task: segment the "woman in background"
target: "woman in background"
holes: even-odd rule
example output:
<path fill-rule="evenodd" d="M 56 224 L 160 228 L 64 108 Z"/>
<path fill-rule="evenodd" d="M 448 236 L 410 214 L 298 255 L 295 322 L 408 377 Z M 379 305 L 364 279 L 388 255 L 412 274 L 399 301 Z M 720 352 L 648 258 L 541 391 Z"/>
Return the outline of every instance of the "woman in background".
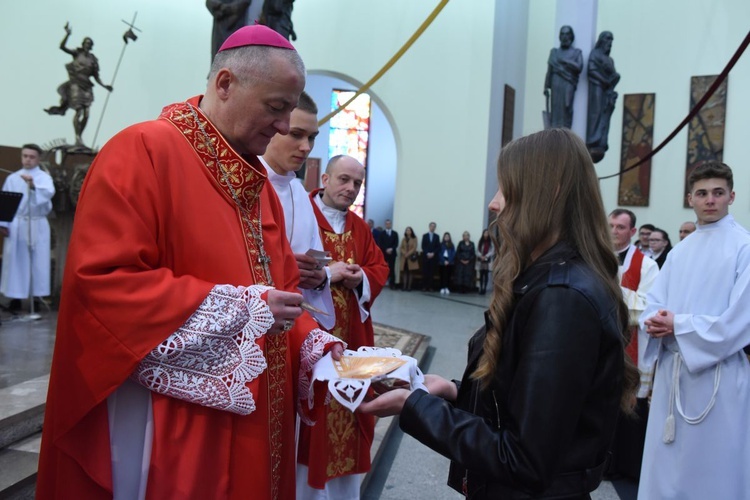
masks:
<path fill-rule="evenodd" d="M 493 267 L 493 294 L 485 326 L 474 335 L 469 344 L 468 366 L 460 383 L 429 374 L 425 384 L 430 391 L 395 389 L 361 405 L 358 410 L 380 416 L 398 414 L 401 429 L 452 461 L 448 484 L 471 499 L 522 498 L 585 499 L 599 485 L 620 408 L 631 410 L 639 378 L 638 371 L 624 352 L 629 317 L 617 279 L 618 261 L 611 247 L 611 239 L 593 164 L 583 141 L 568 129 L 549 129 L 511 142 L 501 151 L 498 166 L 499 190 L 488 207 L 498 214 L 492 236 L 497 252 Z"/>
<path fill-rule="evenodd" d="M 476 254 L 475 244 L 470 239 L 470 233 L 466 231 L 462 234 L 462 239 L 457 246 L 456 251 L 455 284 L 458 288 L 459 293 L 473 292 L 475 290 L 476 274 L 475 266 Z"/>
<path fill-rule="evenodd" d="M 480 289 L 479 293 L 483 295 L 486 293 L 489 277 L 490 266 L 495 253 L 488 229 L 484 229 L 481 237 L 477 244 L 476 254 L 477 260 L 477 266 L 479 271 L 480 281 Z"/>
<path fill-rule="evenodd" d="M 651 257 L 657 264 L 660 270 L 665 262 L 668 254 L 672 248 L 671 242 L 666 231 L 656 228 L 651 233 L 649 236 L 649 249 L 651 252 Z"/>
<path fill-rule="evenodd" d="M 446 232 L 443 237 L 438 261 L 439 265 L 440 287 L 440 294 L 450 295 L 450 291 L 451 277 L 454 265 L 456 252 L 450 233 Z"/>
<path fill-rule="evenodd" d="M 419 262 L 417 250 L 417 241 L 412 228 L 408 225 L 405 230 L 404 235 L 401 241 L 399 250 L 400 256 L 399 267 L 401 271 L 401 288 L 405 291 L 411 291 L 412 287 L 412 281 L 413 277 L 412 272 L 419 269 Z"/>

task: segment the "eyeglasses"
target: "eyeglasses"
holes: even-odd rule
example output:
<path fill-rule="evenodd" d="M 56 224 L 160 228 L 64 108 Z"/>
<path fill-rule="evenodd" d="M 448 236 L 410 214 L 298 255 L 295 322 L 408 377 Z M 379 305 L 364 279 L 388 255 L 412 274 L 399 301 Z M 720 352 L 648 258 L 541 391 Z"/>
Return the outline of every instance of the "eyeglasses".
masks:
<path fill-rule="evenodd" d="M 655 242 L 661 242 L 665 241 L 665 240 L 658 238 L 657 239 L 653 238 L 649 238 L 648 240 L 650 243 Z"/>

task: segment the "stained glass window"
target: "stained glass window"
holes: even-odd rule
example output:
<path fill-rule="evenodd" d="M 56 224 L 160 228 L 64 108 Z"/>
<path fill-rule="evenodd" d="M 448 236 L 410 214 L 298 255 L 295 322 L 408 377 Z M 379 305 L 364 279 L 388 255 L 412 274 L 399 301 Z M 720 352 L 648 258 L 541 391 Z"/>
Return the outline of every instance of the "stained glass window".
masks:
<path fill-rule="evenodd" d="M 329 158 L 339 155 L 350 155 L 367 167 L 367 158 L 371 104 L 370 96 L 364 93 L 359 96 L 343 110 L 330 119 L 329 146 Z M 337 109 L 349 100 L 355 93 L 354 91 L 340 90 L 333 89 L 331 103 L 331 110 Z M 350 209 L 363 218 L 366 186 L 364 182 L 358 196 Z"/>

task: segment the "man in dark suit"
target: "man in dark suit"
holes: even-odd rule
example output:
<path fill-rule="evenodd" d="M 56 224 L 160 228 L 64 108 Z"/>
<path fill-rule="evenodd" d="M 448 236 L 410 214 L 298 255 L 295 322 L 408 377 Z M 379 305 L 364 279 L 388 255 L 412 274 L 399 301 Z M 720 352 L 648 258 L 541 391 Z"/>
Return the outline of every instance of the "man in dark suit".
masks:
<path fill-rule="evenodd" d="M 422 238 L 421 248 L 423 256 L 422 276 L 423 278 L 423 290 L 428 291 L 433 290 L 433 280 L 438 259 L 438 255 L 440 250 L 440 237 L 435 233 L 436 227 L 436 223 L 432 222 L 429 225 L 429 232 L 424 234 Z"/>
<path fill-rule="evenodd" d="M 379 234 L 378 245 L 382 252 L 389 267 L 389 273 L 388 282 L 391 289 L 395 289 L 395 270 L 397 251 L 399 243 L 399 238 L 397 232 L 392 229 L 392 221 L 389 219 L 385 219 L 385 229 Z"/>

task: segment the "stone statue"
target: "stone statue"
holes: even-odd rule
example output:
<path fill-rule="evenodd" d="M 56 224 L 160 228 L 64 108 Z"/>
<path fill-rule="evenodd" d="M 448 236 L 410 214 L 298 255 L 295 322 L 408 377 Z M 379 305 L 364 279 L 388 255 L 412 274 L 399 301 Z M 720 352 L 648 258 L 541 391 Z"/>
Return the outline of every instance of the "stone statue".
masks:
<path fill-rule="evenodd" d="M 206 6 L 214 19 L 212 35 L 212 41 L 211 52 L 212 62 L 215 55 L 228 36 L 238 29 L 246 25 L 247 10 L 252 0 L 206 0 Z"/>
<path fill-rule="evenodd" d="M 294 0 L 264 0 L 263 7 L 261 13 L 260 23 L 265 25 L 277 32 L 286 38 L 296 42 L 297 37 L 294 31 L 291 16 Z"/>
<path fill-rule="evenodd" d="M 60 49 L 69 54 L 73 57 L 73 61 L 65 65 L 70 79 L 58 87 L 57 91 L 61 97 L 60 105 L 50 107 L 44 110 L 51 115 L 64 115 L 69 108 L 75 110 L 75 114 L 73 118 L 73 123 L 76 139 L 76 146 L 84 147 L 81 137 L 89 118 L 89 109 L 93 101 L 93 88 L 92 77 L 101 86 L 111 92 L 114 88 L 101 82 L 99 75 L 99 66 L 97 58 L 91 53 L 94 43 L 92 39 L 88 37 L 83 39 L 81 47 L 74 49 L 69 49 L 66 45 L 72 31 L 68 23 L 64 27 L 66 34 L 60 45 Z"/>
<path fill-rule="evenodd" d="M 572 124 L 574 95 L 576 90 L 579 77 L 583 67 L 582 51 L 571 46 L 575 38 L 572 27 L 566 25 L 561 28 L 559 33 L 560 47 L 551 49 L 548 61 L 548 68 L 545 80 L 544 93 L 547 99 L 550 117 L 550 127 L 555 128 L 570 128 Z"/>
<path fill-rule="evenodd" d="M 588 66 L 588 102 L 586 143 L 594 162 L 600 162 L 608 148 L 608 135 L 610 121 L 618 94 L 613 90 L 620 79 L 620 74 L 616 72 L 614 62 L 610 55 L 613 39 L 612 33 L 604 30 L 600 35 L 589 57 Z"/>

